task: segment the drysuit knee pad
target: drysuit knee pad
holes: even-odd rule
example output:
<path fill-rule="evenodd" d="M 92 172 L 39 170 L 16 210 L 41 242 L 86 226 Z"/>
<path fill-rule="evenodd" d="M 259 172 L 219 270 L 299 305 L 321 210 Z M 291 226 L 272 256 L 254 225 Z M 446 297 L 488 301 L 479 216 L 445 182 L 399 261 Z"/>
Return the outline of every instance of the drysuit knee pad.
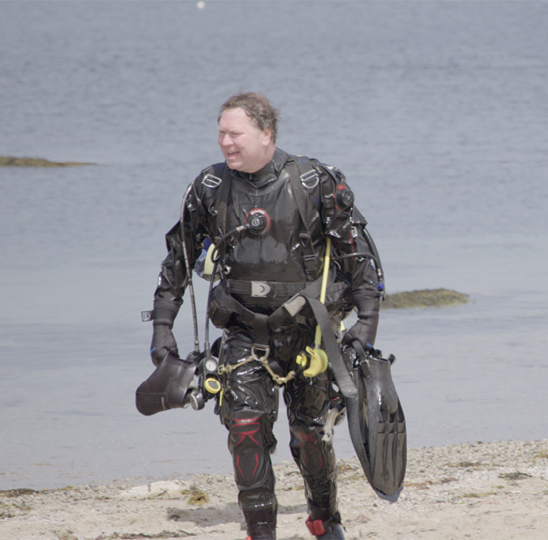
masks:
<path fill-rule="evenodd" d="M 271 467 L 269 454 L 271 449 L 275 446 L 275 439 L 272 433 L 272 428 L 270 423 L 263 412 L 247 409 L 235 411 L 229 427 L 229 446 L 233 457 L 235 474 L 238 485 L 248 487 L 261 485 L 269 482 L 268 478 Z"/>

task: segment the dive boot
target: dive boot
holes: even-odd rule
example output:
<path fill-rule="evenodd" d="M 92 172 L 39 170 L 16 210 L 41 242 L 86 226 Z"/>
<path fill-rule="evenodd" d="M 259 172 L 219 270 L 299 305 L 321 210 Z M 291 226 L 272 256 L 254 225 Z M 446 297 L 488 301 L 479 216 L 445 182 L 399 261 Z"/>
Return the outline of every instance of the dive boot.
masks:
<path fill-rule="evenodd" d="M 322 540 L 345 540 L 342 524 L 331 523 L 326 527 L 321 520 L 312 521 L 310 515 L 306 522 L 306 524 L 309 530 L 317 539 Z"/>

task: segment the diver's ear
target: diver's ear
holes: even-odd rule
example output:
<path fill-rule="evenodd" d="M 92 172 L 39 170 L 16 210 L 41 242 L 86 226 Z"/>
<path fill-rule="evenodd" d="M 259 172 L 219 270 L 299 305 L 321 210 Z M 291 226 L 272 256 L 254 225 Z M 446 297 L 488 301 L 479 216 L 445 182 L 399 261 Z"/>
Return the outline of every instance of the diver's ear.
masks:
<path fill-rule="evenodd" d="M 272 132 L 271 128 L 267 127 L 263 130 L 262 135 L 263 138 L 262 143 L 265 147 L 270 145 L 272 140 Z"/>

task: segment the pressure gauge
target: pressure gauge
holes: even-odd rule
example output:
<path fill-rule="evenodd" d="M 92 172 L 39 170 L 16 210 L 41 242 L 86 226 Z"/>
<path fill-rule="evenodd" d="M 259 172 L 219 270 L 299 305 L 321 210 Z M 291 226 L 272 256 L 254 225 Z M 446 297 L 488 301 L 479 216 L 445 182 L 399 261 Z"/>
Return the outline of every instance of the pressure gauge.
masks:
<path fill-rule="evenodd" d="M 218 366 L 217 362 L 214 357 L 209 357 L 205 359 L 204 363 L 205 371 L 208 372 L 214 372 L 217 370 L 217 366 Z"/>

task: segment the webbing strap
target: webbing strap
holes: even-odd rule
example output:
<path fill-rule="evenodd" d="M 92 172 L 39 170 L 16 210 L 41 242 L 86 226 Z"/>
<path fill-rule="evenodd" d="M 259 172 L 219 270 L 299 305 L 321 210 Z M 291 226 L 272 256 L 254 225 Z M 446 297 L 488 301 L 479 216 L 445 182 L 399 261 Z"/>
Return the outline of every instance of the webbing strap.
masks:
<path fill-rule="evenodd" d="M 307 160 L 306 165 L 303 160 L 297 161 L 298 157 L 294 156 L 286 164 L 290 179 L 293 195 L 298 208 L 302 223 L 306 231 L 301 237 L 305 236 L 308 240 L 307 245 L 308 254 L 304 255 L 305 267 L 306 272 L 310 277 L 315 278 L 319 268 L 318 261 L 314 248 L 312 234 L 309 227 L 308 218 L 310 214 L 307 207 L 310 203 L 310 199 L 306 194 L 302 184 L 301 177 L 309 173 L 315 171 Z M 302 174 L 302 168 L 308 169 Z"/>
<path fill-rule="evenodd" d="M 230 169 L 223 163 L 215 167 L 215 173 L 221 175 L 222 181 L 217 189 L 218 191 L 216 199 L 218 202 L 217 209 L 216 224 L 218 230 L 214 232 L 221 238 L 227 233 L 227 215 L 228 203 L 230 195 L 230 191 L 232 176 Z M 217 246 L 219 250 L 219 260 L 224 262 L 226 247 L 226 243 L 224 242 Z M 212 239 L 215 244 L 216 239 Z"/>
<path fill-rule="evenodd" d="M 269 339 L 268 316 L 260 313 L 256 313 L 248 309 L 226 292 L 223 281 L 216 287 L 215 291 L 216 300 L 222 304 L 224 308 L 238 315 L 244 324 L 253 329 L 255 333 L 255 338 L 256 344 L 267 347 L 269 344 Z"/>
<path fill-rule="evenodd" d="M 321 329 L 326 352 L 330 365 L 339 387 L 344 396 L 348 398 L 356 398 L 358 394 L 356 387 L 345 365 L 340 353 L 340 349 L 333 330 L 330 317 L 325 305 L 319 299 L 319 292 L 322 280 L 319 278 L 310 284 L 296 296 L 302 297 L 308 302 Z M 270 316 L 256 313 L 248 309 L 230 295 L 225 292 L 224 287 L 220 286 L 221 295 L 220 299 L 226 307 L 239 315 L 242 321 L 254 330 L 256 343 L 267 346 L 269 342 L 269 323 L 275 325 L 277 320 L 281 317 L 283 312 L 292 314 L 282 305 Z"/>
<path fill-rule="evenodd" d="M 313 312 L 317 322 L 321 329 L 326 352 L 330 365 L 339 387 L 344 396 L 348 398 L 356 398 L 358 395 L 357 389 L 340 354 L 340 349 L 335 337 L 328 312 L 325 306 L 317 297 L 311 296 L 305 293 L 301 295 L 306 299 Z"/>
<path fill-rule="evenodd" d="M 292 296 L 303 290 L 309 282 L 299 282 L 291 283 L 264 281 L 251 281 L 226 279 L 227 291 L 231 294 L 237 294 L 255 297 L 278 297 L 287 298 Z"/>

